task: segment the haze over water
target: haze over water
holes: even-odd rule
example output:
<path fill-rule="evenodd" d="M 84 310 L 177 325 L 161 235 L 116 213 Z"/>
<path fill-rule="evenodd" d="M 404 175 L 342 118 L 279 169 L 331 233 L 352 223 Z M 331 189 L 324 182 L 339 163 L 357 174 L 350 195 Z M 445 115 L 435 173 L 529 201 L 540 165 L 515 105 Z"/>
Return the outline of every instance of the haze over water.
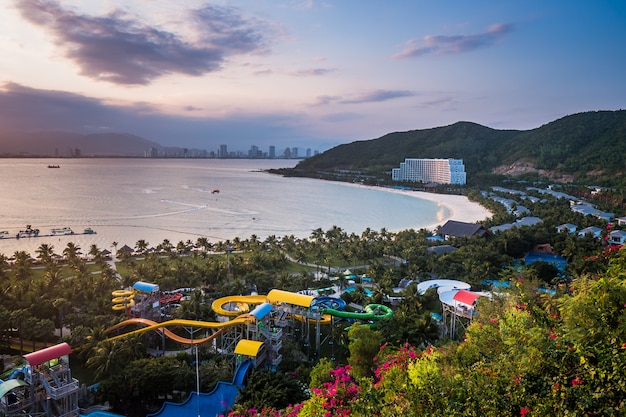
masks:
<path fill-rule="evenodd" d="M 262 240 L 271 235 L 309 237 L 313 230 L 320 228 L 325 231 L 335 225 L 350 233 L 360 234 L 365 229 L 396 231 L 404 229 L 428 227 L 446 220 L 451 214 L 449 207 L 403 194 L 386 192 L 375 188 L 303 178 L 286 178 L 261 171 L 271 168 L 295 166 L 296 160 L 142 159 L 0 159 L 0 193 L 2 200 L 0 211 L 0 230 L 10 232 L 0 242 L 0 252 L 9 257 L 17 250 L 26 250 L 33 254 L 42 243 L 52 244 L 55 252 L 60 254 L 69 242 L 75 242 L 86 253 L 92 244 L 111 250 L 113 242 L 133 247 L 142 238 L 152 247 L 167 239 L 174 245 L 179 242 L 206 237 L 212 242 L 255 235 Z M 28 224 L 44 235 L 50 234 L 52 228 L 71 227 L 76 235 L 14 239 L 15 235 Z M 81 234 L 87 226 L 96 231 L 94 235 Z M 60 165 L 59 169 L 48 168 L 49 164 Z"/>

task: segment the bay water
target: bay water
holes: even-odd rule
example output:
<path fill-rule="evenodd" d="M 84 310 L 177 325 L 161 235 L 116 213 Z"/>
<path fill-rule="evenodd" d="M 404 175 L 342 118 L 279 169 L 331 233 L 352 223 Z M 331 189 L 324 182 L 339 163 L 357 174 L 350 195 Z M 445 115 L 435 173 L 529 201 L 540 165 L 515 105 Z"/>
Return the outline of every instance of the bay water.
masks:
<path fill-rule="evenodd" d="M 22 159 L 0 159 L 0 233 L 0 252 L 8 257 L 18 250 L 24 250 L 33 254 L 42 243 L 52 245 L 55 253 L 61 254 L 68 242 L 76 243 L 85 254 L 93 243 L 101 249 L 113 250 L 113 244 L 133 246 L 142 238 L 152 248 L 167 239 L 175 246 L 180 240 L 196 242 L 199 237 L 205 237 L 211 242 L 248 238 L 254 235 L 262 240 L 272 235 L 279 237 L 290 235 L 302 238 L 309 237 L 314 229 L 320 228 L 325 231 L 336 225 L 347 232 L 361 234 L 367 227 L 378 232 L 383 228 L 392 232 L 410 228 L 418 229 L 438 224 L 450 217 L 450 208 L 431 201 L 369 187 L 305 178 L 288 178 L 268 173 L 266 169 L 296 166 L 297 160 L 235 159 L 140 159 L 113 158 L 41 159 L 26 158 Z M 14 237 L 28 225 L 39 230 L 39 237 Z M 70 227 L 75 235 L 52 235 L 52 229 Z M 82 234 L 86 228 L 91 228 L 96 234 Z"/>

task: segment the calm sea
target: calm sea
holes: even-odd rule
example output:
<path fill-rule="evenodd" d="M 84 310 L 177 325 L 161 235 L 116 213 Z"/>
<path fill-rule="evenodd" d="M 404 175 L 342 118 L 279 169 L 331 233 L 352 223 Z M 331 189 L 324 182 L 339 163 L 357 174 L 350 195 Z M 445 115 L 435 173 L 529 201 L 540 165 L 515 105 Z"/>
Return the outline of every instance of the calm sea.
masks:
<path fill-rule="evenodd" d="M 328 230 L 335 225 L 350 233 L 360 233 L 366 229 L 395 231 L 432 225 L 449 216 L 448 209 L 431 202 L 412 197 L 359 186 L 304 178 L 285 178 L 262 171 L 266 169 L 295 166 L 296 160 L 141 159 L 0 159 L 0 232 L 8 231 L 0 241 L 0 252 L 8 257 L 18 250 L 33 252 L 43 243 L 52 244 L 56 253 L 62 253 L 68 242 L 77 243 L 85 253 L 93 243 L 101 249 L 111 249 L 113 242 L 134 247 L 139 238 L 145 240 L 153 247 L 167 239 L 174 245 L 180 241 L 196 241 L 198 237 L 206 237 L 212 242 L 238 237 L 244 240 L 254 234 L 260 239 L 273 235 L 307 237 L 316 229 Z M 69 227 L 77 234 L 70 236 L 42 236 L 35 238 L 13 238 L 28 225 L 38 229 L 41 235 L 49 235 L 53 228 Z M 92 228 L 97 234 L 90 235 L 82 234 L 85 228 Z M 57 169 L 47 168 L 52 164 L 61 166 Z"/>

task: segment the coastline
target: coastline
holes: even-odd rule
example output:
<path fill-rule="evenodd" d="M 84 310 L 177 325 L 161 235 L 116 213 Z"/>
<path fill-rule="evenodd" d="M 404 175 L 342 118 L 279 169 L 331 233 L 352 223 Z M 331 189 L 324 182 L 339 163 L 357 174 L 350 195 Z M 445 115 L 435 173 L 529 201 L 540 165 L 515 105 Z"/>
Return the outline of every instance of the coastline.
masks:
<path fill-rule="evenodd" d="M 453 220 L 462 222 L 473 223 L 481 221 L 490 217 L 494 214 L 478 203 L 470 201 L 467 196 L 459 195 L 432 193 L 421 191 L 406 190 L 393 188 L 349 183 L 344 183 L 348 185 L 399 194 L 432 202 L 445 209 L 449 212 L 449 216 L 443 216 L 436 222 L 426 226 L 420 227 L 430 230 L 434 230 L 435 228 L 444 224 L 449 220 Z"/>

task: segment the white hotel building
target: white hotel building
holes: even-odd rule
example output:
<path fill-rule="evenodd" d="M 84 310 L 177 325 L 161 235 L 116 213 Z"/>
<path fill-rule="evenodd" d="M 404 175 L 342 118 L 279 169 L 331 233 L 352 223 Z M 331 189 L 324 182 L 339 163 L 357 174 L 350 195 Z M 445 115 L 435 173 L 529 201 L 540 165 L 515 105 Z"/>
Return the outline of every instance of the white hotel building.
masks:
<path fill-rule="evenodd" d="M 407 158 L 401 163 L 399 168 L 392 168 L 392 181 L 401 181 L 422 182 L 426 183 L 431 182 L 443 184 L 457 184 L 462 185 L 466 184 L 466 175 L 464 168 L 463 160 L 459 159 L 423 159 Z"/>

